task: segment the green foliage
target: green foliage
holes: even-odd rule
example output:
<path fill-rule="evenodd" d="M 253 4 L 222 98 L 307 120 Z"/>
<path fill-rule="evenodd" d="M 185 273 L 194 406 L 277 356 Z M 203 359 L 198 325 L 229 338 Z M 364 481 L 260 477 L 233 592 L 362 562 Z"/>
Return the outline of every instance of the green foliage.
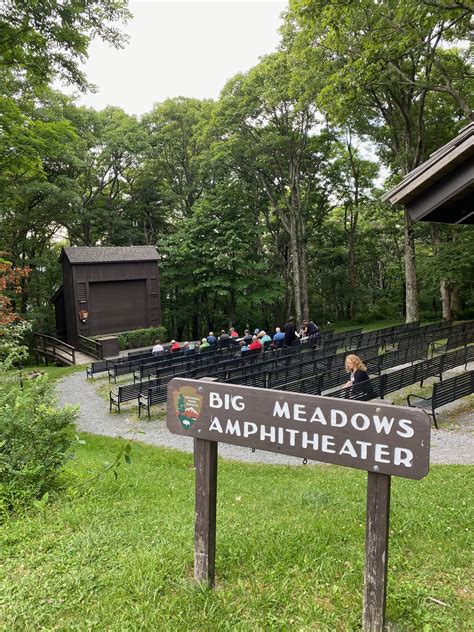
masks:
<path fill-rule="evenodd" d="M 3 389 L 0 398 L 0 512 L 30 504 L 57 486 L 62 467 L 66 461 L 73 437 L 71 427 L 75 414 L 73 407 L 60 409 L 55 406 L 51 387 L 44 377 L 25 383 L 23 388 L 16 386 L 9 389 Z"/>
<path fill-rule="evenodd" d="M 92 35 L 119 46 L 123 38 L 114 26 L 128 17 L 125 0 L 26 2 L 10 0 L 0 8 L 0 235 L 14 267 L 28 266 L 30 274 L 20 285 L 14 308 L 38 330 L 53 334 L 56 328 L 50 298 L 59 285 L 58 240 L 64 237 L 72 246 L 156 244 L 162 255 L 162 318 L 169 334 L 180 340 L 198 338 L 210 330 L 235 325 L 240 332 L 248 323 L 267 328 L 283 323 L 291 311 L 323 321 L 402 317 L 404 310 L 405 251 L 411 254 L 412 240 L 404 246 L 404 218 L 400 212 L 382 205 L 374 185 L 378 176 L 390 171 L 387 187 L 452 137 L 469 117 L 472 83 L 464 41 L 469 34 L 468 4 L 409 0 L 334 2 L 327 0 L 291 0 L 283 26 L 282 46 L 246 72 L 230 78 L 216 102 L 183 97 L 169 98 L 139 119 L 114 106 L 100 111 L 77 106 L 73 99 L 51 89 L 48 80 L 59 75 L 84 88 L 87 82 L 76 63 L 85 57 Z M 446 280 L 458 313 L 471 313 L 473 287 L 472 230 L 457 226 L 441 232 L 436 248 L 427 232 L 415 227 L 419 281 L 418 297 L 423 316 L 441 316 L 440 283 Z M 152 344 L 152 338 L 126 334 L 120 338 L 122 348 Z M 407 302 L 414 308 L 415 291 Z"/>
<path fill-rule="evenodd" d="M 0 371 L 4 371 L 20 364 L 28 358 L 29 352 L 28 346 L 24 344 L 24 339 L 31 331 L 31 324 L 25 321 L 20 320 L 3 327 L 0 333 Z"/>
<path fill-rule="evenodd" d="M 120 47 L 124 38 L 116 27 L 117 22 L 124 21 L 130 17 L 126 0 L 89 0 L 85 2 L 77 2 L 73 0 L 50 0 L 46 2 L 39 0 L 7 0 L 0 5 L 0 57 L 2 66 L 17 72 L 24 72 L 38 83 L 48 83 L 56 74 L 69 83 L 74 83 L 84 89 L 88 84 L 79 64 L 87 57 L 87 50 L 92 37 L 98 37 L 116 47 Z"/>
<path fill-rule="evenodd" d="M 132 330 L 118 334 L 119 346 L 120 350 L 131 349 L 153 345 L 156 339 L 165 340 L 166 338 L 166 330 L 163 326 L 154 327 L 134 330 Z"/>

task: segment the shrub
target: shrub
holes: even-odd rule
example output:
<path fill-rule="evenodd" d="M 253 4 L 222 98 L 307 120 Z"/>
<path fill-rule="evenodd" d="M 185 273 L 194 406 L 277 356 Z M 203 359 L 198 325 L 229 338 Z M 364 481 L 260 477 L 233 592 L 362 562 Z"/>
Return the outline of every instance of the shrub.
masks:
<path fill-rule="evenodd" d="M 165 341 L 166 335 L 166 329 L 162 326 L 157 327 L 154 327 L 123 332 L 118 335 L 119 345 L 120 350 L 149 346 L 153 345 L 155 340 L 158 338 Z"/>
<path fill-rule="evenodd" d="M 0 395 L 0 509 L 3 511 L 31 503 L 55 487 L 62 467 L 66 461 L 73 437 L 72 425 L 76 412 L 73 407 L 56 408 L 54 401 L 52 387 L 44 377 L 27 383 L 22 390 L 18 385 Z"/>

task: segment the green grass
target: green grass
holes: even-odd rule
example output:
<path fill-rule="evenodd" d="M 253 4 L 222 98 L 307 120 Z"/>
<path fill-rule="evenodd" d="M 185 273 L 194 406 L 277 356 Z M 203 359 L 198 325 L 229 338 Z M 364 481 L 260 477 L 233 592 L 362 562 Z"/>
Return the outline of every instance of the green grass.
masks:
<path fill-rule="evenodd" d="M 27 374 L 31 372 L 42 372 L 48 375 L 50 380 L 55 381 L 60 379 L 70 374 L 78 372 L 84 372 L 84 379 L 86 375 L 85 367 L 84 365 L 68 366 L 60 366 L 50 365 L 48 366 L 42 365 L 38 366 L 26 367 L 22 373 Z"/>
<path fill-rule="evenodd" d="M 220 462 L 218 480 L 217 580 L 214 592 L 193 585 L 194 474 L 191 456 L 139 444 L 133 447 L 132 464 L 121 471 L 117 483 L 111 475 L 80 493 L 64 494 L 42 510 L 12 519 L 0 531 L 1 564 L 0 569 L 0 628 L 7 630 L 251 630 L 359 630 L 362 605 L 366 476 L 363 472 L 332 466 L 282 467 Z M 470 608 L 473 581 L 470 551 L 472 467 L 438 466 L 421 482 L 393 478 L 387 617 L 397 630 L 469 630 L 473 625 Z M 77 459 L 70 463 L 68 478 L 78 484 L 111 460 L 122 442 L 108 438 L 84 436 L 88 444 L 78 447 Z"/>
<path fill-rule="evenodd" d="M 71 366 L 65 367 L 52 365 L 48 366 L 42 365 L 36 365 L 26 366 L 21 372 L 21 379 L 26 383 L 34 373 L 43 373 L 47 375 L 50 381 L 56 381 L 72 373 L 84 371 L 84 378 L 85 376 L 85 367 L 81 366 Z M 5 389 L 9 389 L 20 382 L 20 374 L 18 370 L 14 369 L 6 371 L 0 371 L 0 388 Z"/>

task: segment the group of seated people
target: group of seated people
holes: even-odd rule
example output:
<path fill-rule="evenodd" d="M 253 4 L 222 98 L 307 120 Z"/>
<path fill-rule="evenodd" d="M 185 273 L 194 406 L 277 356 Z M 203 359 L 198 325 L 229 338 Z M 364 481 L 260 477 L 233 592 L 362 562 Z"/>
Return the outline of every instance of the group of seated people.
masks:
<path fill-rule="evenodd" d="M 256 328 L 252 335 L 247 327 L 244 332 L 244 336 L 240 337 L 236 329 L 232 326 L 228 332 L 223 329 L 218 337 L 211 330 L 207 337 L 203 337 L 200 343 L 196 343 L 185 341 L 182 345 L 175 340 L 171 340 L 167 349 L 157 339 L 152 350 L 153 354 L 173 353 L 179 351 L 183 351 L 185 355 L 197 352 L 227 347 L 233 342 L 239 343 L 241 355 L 249 351 L 256 352 L 268 349 L 277 349 L 295 344 L 296 341 L 319 335 L 319 330 L 313 321 L 305 320 L 299 332 L 296 332 L 295 319 L 291 316 L 282 328 L 277 326 L 274 333 L 270 335 L 264 330 Z"/>
<path fill-rule="evenodd" d="M 235 328 L 231 327 L 228 333 L 223 329 L 217 338 L 211 330 L 207 337 L 203 337 L 200 343 L 184 342 L 182 346 L 175 340 L 171 340 L 168 350 L 166 350 L 158 339 L 152 350 L 153 354 L 173 353 L 181 350 L 186 355 L 218 348 L 218 346 L 228 346 L 232 338 L 239 344 L 241 355 L 250 352 L 258 353 L 266 349 L 276 349 L 291 345 L 298 339 L 304 340 L 314 336 L 320 336 L 319 329 L 314 322 L 305 320 L 298 334 L 295 330 L 294 319 L 290 318 L 282 329 L 277 326 L 273 335 L 267 334 L 265 330 L 255 329 L 252 335 L 249 329 L 245 329 L 244 336 L 240 337 Z M 362 360 L 357 355 L 351 354 L 345 358 L 345 367 L 350 376 L 349 380 L 343 385 L 346 389 L 362 382 L 367 382 L 367 388 L 364 387 L 364 399 L 370 399 L 373 395 L 368 372 Z"/>

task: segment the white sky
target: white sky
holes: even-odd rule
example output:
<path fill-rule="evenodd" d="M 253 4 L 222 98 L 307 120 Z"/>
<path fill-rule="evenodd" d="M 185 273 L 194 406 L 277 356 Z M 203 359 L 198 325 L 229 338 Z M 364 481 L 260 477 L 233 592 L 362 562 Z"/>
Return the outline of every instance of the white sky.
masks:
<path fill-rule="evenodd" d="M 258 62 L 259 57 L 275 50 L 279 41 L 280 14 L 287 6 L 287 1 L 271 0 L 176 0 L 172 1 L 152 0 L 131 1 L 129 7 L 134 17 L 123 29 L 131 38 L 123 50 L 116 50 L 99 41 L 94 41 L 89 50 L 89 59 L 85 67 L 88 80 L 98 87 L 98 93 L 79 96 L 78 102 L 99 110 L 110 104 L 121 107 L 130 114 L 142 114 L 151 110 L 153 103 L 160 102 L 169 97 L 183 96 L 201 98 L 217 98 L 226 81 L 239 71 L 246 71 Z"/>

